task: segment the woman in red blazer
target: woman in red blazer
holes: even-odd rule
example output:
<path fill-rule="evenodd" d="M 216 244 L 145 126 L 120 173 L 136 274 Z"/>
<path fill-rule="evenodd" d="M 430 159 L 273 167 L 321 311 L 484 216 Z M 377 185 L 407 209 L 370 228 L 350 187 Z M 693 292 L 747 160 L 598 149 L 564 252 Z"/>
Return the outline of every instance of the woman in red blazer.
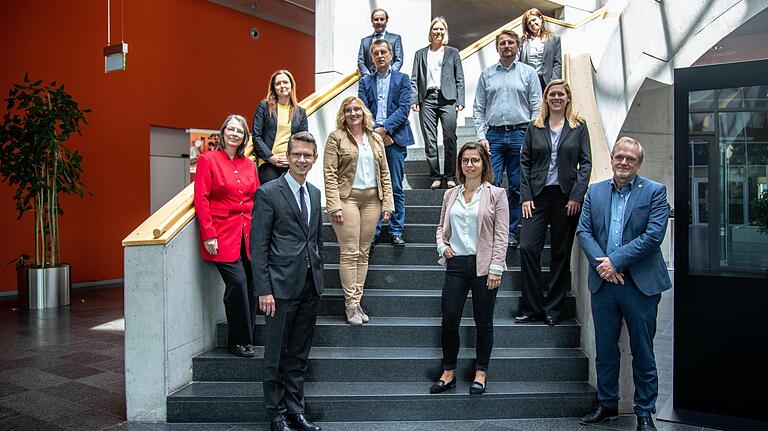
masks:
<path fill-rule="evenodd" d="M 228 328 L 228 345 L 230 353 L 243 357 L 254 357 L 252 344 L 255 312 L 254 288 L 250 263 L 249 237 L 254 195 L 260 184 L 254 163 L 243 154 L 250 137 L 246 120 L 240 115 L 229 115 L 220 129 L 223 145 L 220 150 L 203 153 L 198 160 L 194 188 L 194 202 L 200 229 L 202 259 L 214 262 L 225 283 L 224 301 Z"/>

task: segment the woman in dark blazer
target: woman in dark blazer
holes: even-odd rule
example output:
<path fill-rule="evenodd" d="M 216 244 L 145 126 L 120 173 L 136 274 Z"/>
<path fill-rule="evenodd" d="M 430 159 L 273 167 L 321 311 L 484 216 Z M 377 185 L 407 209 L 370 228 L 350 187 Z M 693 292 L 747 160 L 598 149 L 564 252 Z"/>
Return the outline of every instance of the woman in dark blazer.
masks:
<path fill-rule="evenodd" d="M 294 78 L 288 70 L 277 70 L 272 74 L 266 98 L 259 103 L 253 119 L 253 146 L 258 159 L 258 166 L 259 179 L 262 184 L 277 178 L 288 170 L 288 162 L 286 154 L 288 139 L 294 134 L 300 131 L 308 131 L 308 124 L 306 111 L 298 105 L 296 94 L 296 84 Z"/>
<path fill-rule="evenodd" d="M 486 388 L 486 378 L 493 342 L 493 315 L 496 297 L 503 272 L 506 268 L 506 257 L 509 228 L 509 208 L 505 190 L 492 185 L 493 173 L 489 154 L 485 146 L 477 142 L 469 142 L 464 144 L 458 156 L 459 162 L 456 169 L 461 185 L 445 191 L 440 219 L 436 232 L 436 242 L 441 264 L 446 267 L 445 283 L 442 292 L 442 330 L 443 372 L 439 381 L 431 386 L 430 393 L 439 393 L 455 387 L 460 323 L 468 292 L 472 290 L 473 312 L 476 329 L 476 355 L 474 380 L 469 390 L 470 394 L 483 394 Z"/>
<path fill-rule="evenodd" d="M 249 135 L 246 119 L 238 115 L 229 115 L 221 127 L 221 137 L 223 144 L 219 150 L 204 152 L 198 160 L 194 186 L 194 204 L 200 229 L 201 251 L 203 259 L 214 263 L 225 283 L 224 302 L 228 328 L 228 345 L 230 353 L 244 357 L 254 357 L 252 345 L 255 311 L 254 286 L 250 262 L 250 231 L 254 195 L 260 185 L 255 166 L 244 154 Z"/>
<path fill-rule="evenodd" d="M 540 115 L 528 127 L 521 152 L 520 192 L 523 218 L 519 248 L 521 257 L 522 275 L 522 297 L 516 322 L 522 323 L 543 320 L 550 325 L 555 325 L 559 322 L 566 293 L 570 290 L 570 255 L 581 207 L 588 185 L 591 173 L 591 155 L 589 134 L 586 123 L 573 112 L 571 89 L 564 80 L 553 80 L 545 88 Z M 547 297 L 543 298 L 540 261 L 548 225 L 551 225 L 551 248 L 550 279 Z"/>
<path fill-rule="evenodd" d="M 414 97 L 412 109 L 419 113 L 420 124 L 424 140 L 426 157 L 430 167 L 431 189 L 439 188 L 444 179 L 448 187 L 456 186 L 455 175 L 457 140 L 456 132 L 457 112 L 464 109 L 464 77 L 459 51 L 455 48 L 448 46 L 448 28 L 446 20 L 442 17 L 435 17 L 430 24 L 429 37 L 430 45 L 417 51 L 414 58 L 411 80 Z M 437 144 L 437 129 L 438 119 L 442 124 L 444 151 L 444 174 L 440 174 L 439 154 Z"/>
<path fill-rule="evenodd" d="M 553 80 L 562 78 L 561 45 L 559 36 L 555 35 L 545 27 L 543 15 L 538 9 L 532 8 L 525 12 L 522 19 L 523 27 L 522 45 L 520 51 L 520 61 L 529 65 L 536 69 L 543 90 L 547 84 Z"/>

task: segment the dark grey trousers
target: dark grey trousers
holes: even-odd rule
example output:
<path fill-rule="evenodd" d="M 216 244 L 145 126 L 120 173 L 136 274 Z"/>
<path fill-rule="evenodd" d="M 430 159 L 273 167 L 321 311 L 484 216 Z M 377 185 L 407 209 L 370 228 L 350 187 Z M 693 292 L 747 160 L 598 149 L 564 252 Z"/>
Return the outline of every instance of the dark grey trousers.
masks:
<path fill-rule="evenodd" d="M 439 90 L 429 90 L 420 107 L 420 124 L 425 144 L 426 157 L 430 167 L 430 177 L 431 181 L 440 180 L 451 180 L 455 181 L 456 169 L 457 139 L 456 131 L 457 123 L 457 113 L 455 107 L 455 101 L 445 99 Z M 440 174 L 439 155 L 437 143 L 437 132 L 438 118 L 442 126 L 444 150 L 444 158 L 443 175 Z"/>

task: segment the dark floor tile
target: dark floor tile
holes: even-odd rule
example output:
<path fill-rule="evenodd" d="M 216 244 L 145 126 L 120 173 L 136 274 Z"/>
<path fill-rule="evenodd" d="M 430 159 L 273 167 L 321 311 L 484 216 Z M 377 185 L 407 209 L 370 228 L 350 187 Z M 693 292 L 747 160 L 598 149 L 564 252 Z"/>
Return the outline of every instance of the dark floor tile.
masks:
<path fill-rule="evenodd" d="M 124 375 L 117 373 L 107 371 L 81 378 L 75 379 L 79 382 L 106 390 L 112 392 L 118 390 L 124 394 Z"/>
<path fill-rule="evenodd" d="M 114 344 L 115 347 L 112 347 L 107 349 L 99 350 L 98 353 L 116 358 L 123 360 L 124 356 L 124 349 L 123 345 Z"/>
<path fill-rule="evenodd" d="M 49 421 L 80 412 L 88 409 L 80 405 L 64 400 L 57 397 L 34 391 L 17 394 L 7 397 L 0 400 L 0 406 L 15 410 L 25 415 L 39 419 Z"/>
<path fill-rule="evenodd" d="M 126 418 L 126 403 L 124 394 L 114 394 L 105 391 L 105 393 L 94 397 L 80 400 L 78 403 L 91 409 L 120 418 Z"/>
<path fill-rule="evenodd" d="M 124 358 L 114 358 L 102 362 L 92 363 L 88 366 L 95 368 L 105 371 L 109 371 L 117 373 L 124 373 Z"/>
<path fill-rule="evenodd" d="M 64 383 L 70 381 L 67 378 L 40 370 L 32 368 L 19 368 L 16 369 L 0 371 L 0 382 L 5 382 L 29 389 L 40 389 Z"/>
<path fill-rule="evenodd" d="M 109 415 L 98 411 L 88 410 L 61 418 L 55 421 L 58 426 L 66 430 L 79 431 L 98 431 L 105 430 L 120 424 L 124 419 Z"/>
<path fill-rule="evenodd" d="M 59 357 L 65 360 L 71 362 L 88 365 L 93 363 L 102 362 L 112 359 L 112 357 L 91 351 L 82 351 L 78 352 L 72 353 Z"/>
<path fill-rule="evenodd" d="M 20 415 L 20 414 L 22 414 L 15 410 L 8 408 L 0 406 L 0 422 L 9 418 Z"/>
<path fill-rule="evenodd" d="M 17 415 L 4 420 L 0 421 L 0 430 L 7 431 L 61 431 L 62 429 L 51 423 L 32 417 L 24 415 Z"/>
<path fill-rule="evenodd" d="M 124 422 L 120 424 L 113 427 L 107 428 L 107 431 L 156 431 L 159 429 L 152 427 L 147 424 L 134 422 Z"/>
<path fill-rule="evenodd" d="M 235 424 L 229 431 L 270 431 L 270 425 L 266 423 L 243 423 L 241 424 Z M 322 428 L 324 430 L 331 430 L 327 426 L 323 425 Z"/>
<path fill-rule="evenodd" d="M 415 423 L 414 427 L 411 431 L 446 431 L 450 430 L 463 431 L 510 431 L 510 428 L 499 426 L 488 422 L 478 421 L 435 421 L 433 422 L 429 422 Z"/>
<path fill-rule="evenodd" d="M 4 397 L 22 392 L 27 391 L 28 389 L 6 382 L 0 382 L 0 398 L 4 398 Z"/>
<path fill-rule="evenodd" d="M 109 392 L 99 388 L 74 381 L 71 381 L 66 383 L 46 388 L 39 391 L 40 392 L 67 400 L 75 402 L 91 398 L 113 395 Z"/>
<path fill-rule="evenodd" d="M 487 423 L 491 423 L 498 426 L 509 428 L 513 430 L 536 431 L 577 431 L 583 428 L 578 422 L 578 418 L 559 418 L 549 419 L 540 418 L 536 419 L 519 419 L 501 420 L 487 421 Z M 479 431 L 483 428 L 478 428 Z"/>
<path fill-rule="evenodd" d="M 235 424 L 211 423 L 175 423 L 173 424 L 163 424 L 166 426 L 162 428 L 157 428 L 158 430 L 171 431 L 229 431 L 234 428 Z M 158 424 L 152 424 L 153 426 Z"/>
<path fill-rule="evenodd" d="M 37 353 L 33 356 L 31 356 L 17 359 L 4 362 L 0 364 L 0 369 L 7 370 L 22 368 L 31 368 L 42 369 L 62 364 L 66 362 L 65 360 L 61 359 L 55 355 Z"/>
<path fill-rule="evenodd" d="M 76 379 L 101 373 L 101 370 L 80 364 L 68 362 L 66 363 L 43 369 L 43 371 L 65 377 L 71 379 Z"/>
<path fill-rule="evenodd" d="M 606 430 L 625 431 L 632 431 L 636 429 L 636 416 L 632 414 L 627 415 L 621 415 L 618 420 L 597 425 L 598 429 Z M 703 429 L 701 427 L 654 420 L 655 425 L 659 431 L 699 431 Z"/>
<path fill-rule="evenodd" d="M 415 426 L 419 423 L 415 422 L 330 422 L 321 424 L 323 430 L 334 431 L 413 431 Z"/>

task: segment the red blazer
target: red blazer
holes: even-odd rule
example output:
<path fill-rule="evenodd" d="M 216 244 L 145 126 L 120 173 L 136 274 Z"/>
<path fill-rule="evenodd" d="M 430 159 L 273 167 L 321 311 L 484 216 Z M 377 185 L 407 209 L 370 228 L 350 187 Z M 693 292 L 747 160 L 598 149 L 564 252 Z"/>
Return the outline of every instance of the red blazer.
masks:
<path fill-rule="evenodd" d="M 200 229 L 201 248 L 202 258 L 209 261 L 226 262 L 233 262 L 240 258 L 241 241 L 244 236 L 247 254 L 250 259 L 250 237 L 252 209 L 255 193 L 260 185 L 254 163 L 247 157 L 236 157 L 231 161 L 225 151 L 207 151 L 198 158 L 194 187 L 194 203 Z M 203 245 L 204 241 L 215 237 L 218 241 L 218 252 L 215 256 L 208 253 Z"/>

